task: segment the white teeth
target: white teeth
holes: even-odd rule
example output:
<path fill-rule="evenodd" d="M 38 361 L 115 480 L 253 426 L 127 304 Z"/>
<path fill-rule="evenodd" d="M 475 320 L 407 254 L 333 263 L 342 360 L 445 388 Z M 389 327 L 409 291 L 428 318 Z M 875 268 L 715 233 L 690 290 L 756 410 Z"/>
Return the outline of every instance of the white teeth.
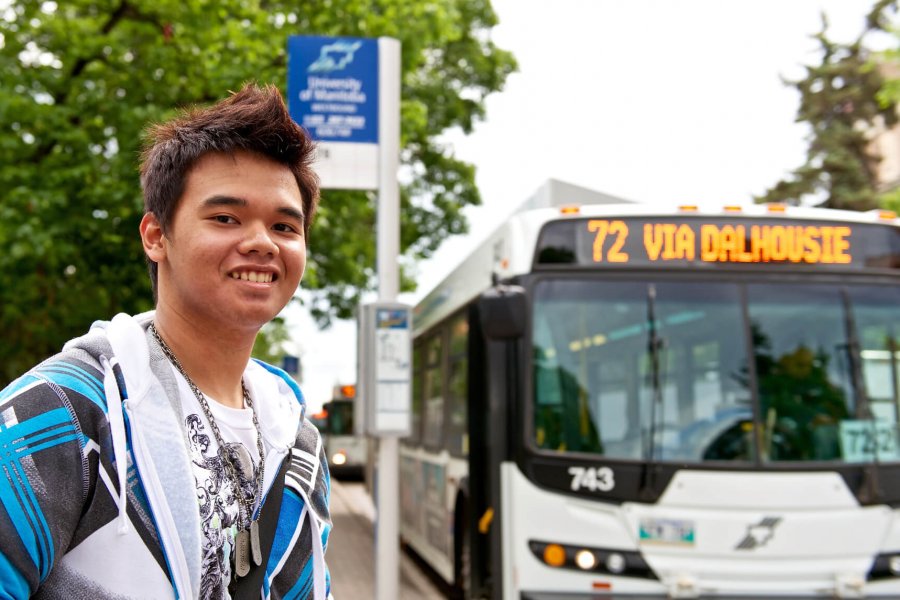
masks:
<path fill-rule="evenodd" d="M 232 272 L 231 275 L 232 278 L 246 281 L 264 283 L 270 283 L 273 279 L 273 274 L 266 272 L 258 272 L 250 271 L 248 272 Z"/>

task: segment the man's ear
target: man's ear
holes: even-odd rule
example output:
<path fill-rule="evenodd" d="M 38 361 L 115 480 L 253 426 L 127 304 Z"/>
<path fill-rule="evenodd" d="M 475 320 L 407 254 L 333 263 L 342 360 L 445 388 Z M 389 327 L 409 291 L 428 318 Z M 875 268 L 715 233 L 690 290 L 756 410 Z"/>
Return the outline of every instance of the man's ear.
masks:
<path fill-rule="evenodd" d="M 149 212 L 144 214 L 140 224 L 140 233 L 144 250 L 150 260 L 159 263 L 165 259 L 166 253 L 167 241 L 156 216 Z"/>

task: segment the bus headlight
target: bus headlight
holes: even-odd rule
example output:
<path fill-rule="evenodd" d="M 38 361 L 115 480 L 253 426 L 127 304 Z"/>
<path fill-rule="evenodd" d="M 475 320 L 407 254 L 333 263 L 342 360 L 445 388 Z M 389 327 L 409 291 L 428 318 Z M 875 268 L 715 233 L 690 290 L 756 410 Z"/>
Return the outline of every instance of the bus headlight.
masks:
<path fill-rule="evenodd" d="M 558 544 L 549 544 L 544 548 L 543 557 L 544 561 L 549 565 L 555 567 L 559 567 L 564 565 L 566 561 L 566 553 L 563 547 Z"/>
<path fill-rule="evenodd" d="M 597 560 L 594 554 L 590 550 L 582 549 L 575 554 L 575 562 L 580 569 L 587 570 L 591 570 L 596 566 Z"/>
<path fill-rule="evenodd" d="M 889 560 L 889 568 L 892 573 L 896 575 L 900 575 L 900 556 L 892 556 Z"/>
<path fill-rule="evenodd" d="M 334 453 L 332 457 L 332 463 L 337 466 L 345 465 L 347 460 L 344 451 L 339 451 Z"/>
<path fill-rule="evenodd" d="M 605 563 L 606 569 L 613 574 L 620 574 L 626 569 L 626 561 L 623 555 L 616 552 L 612 552 L 607 557 Z"/>
<path fill-rule="evenodd" d="M 873 581 L 888 579 L 894 579 L 900 577 L 900 555 L 896 552 L 890 552 L 877 555 L 867 575 L 866 580 Z"/>
<path fill-rule="evenodd" d="M 639 551 L 608 548 L 578 546 L 546 541 L 529 540 L 528 545 L 533 555 L 544 564 L 556 568 L 569 569 L 587 573 L 658 580 L 657 576 L 644 560 Z"/>

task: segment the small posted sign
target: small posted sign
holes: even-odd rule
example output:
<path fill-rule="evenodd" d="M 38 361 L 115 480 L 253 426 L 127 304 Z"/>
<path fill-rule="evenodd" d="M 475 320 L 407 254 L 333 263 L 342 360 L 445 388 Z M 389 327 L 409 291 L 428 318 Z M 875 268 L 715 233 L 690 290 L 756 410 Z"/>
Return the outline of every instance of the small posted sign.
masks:
<path fill-rule="evenodd" d="M 411 397 L 412 363 L 411 340 L 412 327 L 410 306 L 396 303 L 378 302 L 362 306 L 359 324 L 359 353 L 358 358 L 359 374 L 358 381 L 361 387 L 359 405 L 364 407 L 365 415 L 358 415 L 364 419 L 366 432 L 373 435 L 408 435 L 411 427 Z"/>

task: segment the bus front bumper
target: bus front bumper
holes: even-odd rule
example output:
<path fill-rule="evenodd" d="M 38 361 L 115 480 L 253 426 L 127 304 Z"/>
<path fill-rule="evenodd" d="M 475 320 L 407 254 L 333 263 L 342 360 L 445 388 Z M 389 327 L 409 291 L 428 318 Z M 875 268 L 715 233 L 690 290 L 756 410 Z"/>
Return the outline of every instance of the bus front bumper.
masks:
<path fill-rule="evenodd" d="M 521 592 L 520 600 L 667 600 L 672 597 L 664 594 L 633 594 L 611 593 L 565 593 L 543 592 Z M 798 596 L 794 595 L 774 596 L 770 595 L 750 596 L 701 596 L 696 597 L 701 600 L 705 598 L 712 598 L 736 600 L 810 600 L 814 599 L 822 600 L 823 595 Z"/>
<path fill-rule="evenodd" d="M 595 593 L 564 593 L 542 592 L 522 592 L 520 596 L 521 600 L 664 600 L 669 597 L 665 595 L 649 595 L 645 594 L 635 595 Z M 771 597 L 765 600 L 773 600 Z"/>

